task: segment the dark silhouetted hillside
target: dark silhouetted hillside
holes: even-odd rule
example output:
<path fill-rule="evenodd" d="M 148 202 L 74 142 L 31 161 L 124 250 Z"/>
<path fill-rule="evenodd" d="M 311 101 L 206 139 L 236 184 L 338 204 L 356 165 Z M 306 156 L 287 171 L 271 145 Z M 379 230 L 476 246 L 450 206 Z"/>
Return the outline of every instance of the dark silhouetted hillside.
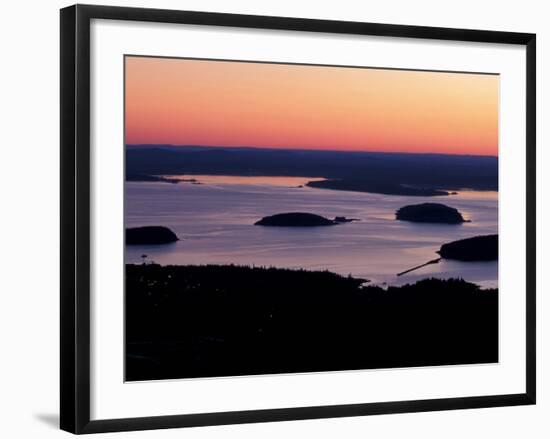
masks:
<path fill-rule="evenodd" d="M 136 380 L 341 370 L 498 362 L 498 290 L 481 290 L 476 285 L 460 280 L 425 280 L 401 287 L 382 288 L 363 285 L 364 280 L 341 276 L 330 272 L 230 266 L 184 266 L 126 265 L 126 379 Z"/>

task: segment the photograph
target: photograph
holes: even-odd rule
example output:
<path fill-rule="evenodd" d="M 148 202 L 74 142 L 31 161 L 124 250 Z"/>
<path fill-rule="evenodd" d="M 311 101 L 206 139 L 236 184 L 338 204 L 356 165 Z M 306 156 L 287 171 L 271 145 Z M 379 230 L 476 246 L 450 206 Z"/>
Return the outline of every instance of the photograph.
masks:
<path fill-rule="evenodd" d="M 375 66 L 328 65 L 242 60 L 124 55 L 124 145 L 109 145 L 124 150 L 124 285 L 125 381 L 139 381 L 485 364 L 499 362 L 499 73 L 382 68 Z"/>

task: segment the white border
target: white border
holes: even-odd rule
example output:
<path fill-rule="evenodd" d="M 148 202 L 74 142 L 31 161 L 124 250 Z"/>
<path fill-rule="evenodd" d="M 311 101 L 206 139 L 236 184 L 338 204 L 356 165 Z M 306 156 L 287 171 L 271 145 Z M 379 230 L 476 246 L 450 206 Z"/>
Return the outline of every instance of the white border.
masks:
<path fill-rule="evenodd" d="M 93 20 L 91 26 L 91 242 L 91 419 L 102 419 L 272 408 L 310 406 L 482 395 L 492 395 L 525 392 L 525 290 L 526 279 L 525 260 L 526 159 L 525 152 L 525 49 L 519 46 L 293 32 L 118 21 Z M 123 54 L 131 54 L 349 65 L 500 73 L 500 118 L 499 151 L 500 193 L 499 218 L 501 258 L 499 264 L 500 288 L 500 363 L 491 365 L 376 370 L 348 372 L 276 375 L 230 378 L 193 379 L 139 383 L 123 383 L 123 374 L 123 150 Z"/>

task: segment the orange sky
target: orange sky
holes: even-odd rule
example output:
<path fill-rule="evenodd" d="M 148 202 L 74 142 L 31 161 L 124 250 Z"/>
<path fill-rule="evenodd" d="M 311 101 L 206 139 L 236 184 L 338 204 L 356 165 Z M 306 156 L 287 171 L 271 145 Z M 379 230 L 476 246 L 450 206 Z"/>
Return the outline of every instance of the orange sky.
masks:
<path fill-rule="evenodd" d="M 135 57 L 126 57 L 126 144 L 161 144 L 235 146 L 367 151 L 426 152 L 459 154 L 498 155 L 498 109 L 499 77 L 490 75 L 270 64 Z"/>

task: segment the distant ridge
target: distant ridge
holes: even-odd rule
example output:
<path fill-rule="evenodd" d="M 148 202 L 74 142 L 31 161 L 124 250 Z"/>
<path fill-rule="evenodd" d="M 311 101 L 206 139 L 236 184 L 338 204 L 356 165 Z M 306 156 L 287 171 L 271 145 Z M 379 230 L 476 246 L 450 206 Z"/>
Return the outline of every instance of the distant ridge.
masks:
<path fill-rule="evenodd" d="M 131 149 L 161 149 L 178 151 L 199 151 L 203 150 L 230 151 L 232 150 L 241 151 L 251 150 L 256 151 L 271 151 L 300 153 L 298 152 L 329 153 L 358 154 L 359 155 L 369 154 L 386 155 L 394 155 L 435 156 L 470 157 L 489 158 L 498 159 L 498 156 L 486 155 L 458 154 L 449 154 L 433 152 L 420 152 L 416 153 L 403 151 L 385 151 L 367 150 L 363 151 L 334 149 L 318 149 L 302 148 L 298 146 L 287 148 L 282 148 L 266 146 L 244 146 L 210 145 L 163 144 L 126 144 L 126 148 Z"/>
<path fill-rule="evenodd" d="M 478 190 L 498 190 L 498 161 L 497 157 L 431 154 L 372 152 L 356 152 L 274 149 L 242 147 L 179 146 L 157 144 L 159 145 L 127 145 L 126 150 L 126 175 L 191 175 L 196 174 L 255 176 L 298 176 L 318 177 L 335 180 L 360 182 L 361 187 L 400 187 L 420 188 L 424 190 L 457 190 L 467 188 Z"/>

